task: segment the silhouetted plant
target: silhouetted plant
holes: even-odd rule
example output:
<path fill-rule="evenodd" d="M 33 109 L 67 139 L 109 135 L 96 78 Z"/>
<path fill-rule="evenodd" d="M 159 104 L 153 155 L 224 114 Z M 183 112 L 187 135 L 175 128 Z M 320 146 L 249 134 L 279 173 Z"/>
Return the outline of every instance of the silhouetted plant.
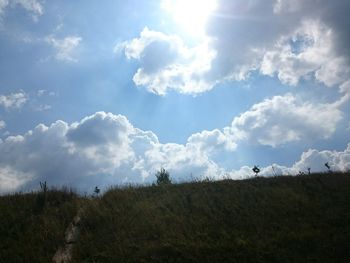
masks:
<path fill-rule="evenodd" d="M 261 170 L 257 167 L 259 166 L 254 166 L 252 169 L 255 174 L 256 177 L 260 171 Z"/>
<path fill-rule="evenodd" d="M 44 182 L 39 182 L 41 190 L 41 191 L 37 196 L 36 201 L 36 205 L 35 210 L 36 212 L 40 212 L 45 206 L 47 198 L 47 195 L 48 189 L 46 181 Z"/>
<path fill-rule="evenodd" d="M 272 167 L 272 168 L 274 176 L 278 176 L 277 175 L 273 164 Z"/>
<path fill-rule="evenodd" d="M 215 178 L 214 177 L 206 176 L 202 179 L 202 182 L 214 182 L 215 180 Z"/>
<path fill-rule="evenodd" d="M 329 174 L 330 173 L 332 172 L 331 167 L 327 161 L 324 165 L 325 165 L 328 170 Z"/>
<path fill-rule="evenodd" d="M 46 181 L 44 182 L 40 182 L 40 187 L 43 193 L 46 194 L 46 193 L 48 189 Z"/>
<path fill-rule="evenodd" d="M 97 185 L 94 190 L 95 197 L 96 196 L 98 196 L 100 192 L 100 190 Z"/>
<path fill-rule="evenodd" d="M 229 173 L 227 173 L 221 178 L 224 180 L 232 180 L 232 178 Z"/>
<path fill-rule="evenodd" d="M 157 185 L 160 185 L 171 184 L 171 181 L 170 176 L 168 171 L 167 171 L 163 168 L 161 168 L 161 170 L 157 172 L 155 176 L 156 176 L 157 180 Z"/>

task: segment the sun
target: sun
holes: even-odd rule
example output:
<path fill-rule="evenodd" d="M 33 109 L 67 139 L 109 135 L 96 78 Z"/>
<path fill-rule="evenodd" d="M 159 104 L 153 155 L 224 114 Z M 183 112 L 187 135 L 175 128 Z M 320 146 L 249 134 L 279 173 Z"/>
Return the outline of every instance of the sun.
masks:
<path fill-rule="evenodd" d="M 205 28 L 208 18 L 212 12 L 216 9 L 216 0 L 162 0 L 162 7 L 169 13 L 176 23 L 179 26 L 188 33 L 194 36 L 202 35 L 205 34 Z"/>

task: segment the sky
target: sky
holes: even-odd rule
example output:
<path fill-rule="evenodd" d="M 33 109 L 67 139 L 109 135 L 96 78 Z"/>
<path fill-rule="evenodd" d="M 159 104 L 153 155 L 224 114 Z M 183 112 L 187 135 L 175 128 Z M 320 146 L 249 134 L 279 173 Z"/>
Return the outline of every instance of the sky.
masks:
<path fill-rule="evenodd" d="M 0 0 L 0 193 L 35 190 L 43 180 L 50 186 L 69 186 L 81 191 L 92 192 L 96 185 L 103 189 L 112 185 L 135 184 L 148 184 L 155 181 L 155 173 L 162 167 L 169 171 L 171 178 L 176 182 L 204 178 L 219 179 L 223 178 L 242 179 L 254 176 L 252 166 L 259 165 L 262 176 L 281 175 L 294 175 L 309 169 L 313 172 L 326 171 L 325 162 L 329 164 L 332 170 L 350 171 L 350 20 L 349 16 L 350 4 L 349 0 L 135 0 L 77 1 L 57 0 Z"/>

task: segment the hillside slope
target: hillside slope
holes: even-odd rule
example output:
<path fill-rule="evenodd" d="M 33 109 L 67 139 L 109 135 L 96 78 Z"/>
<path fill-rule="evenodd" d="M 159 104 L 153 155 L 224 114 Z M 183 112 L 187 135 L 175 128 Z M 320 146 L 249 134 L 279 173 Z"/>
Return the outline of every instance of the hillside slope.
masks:
<path fill-rule="evenodd" d="M 291 177 L 262 178 L 240 181 L 198 182 L 164 186 L 134 187 L 110 190 L 101 197 L 89 202 L 82 220 L 82 233 L 74 251 L 75 262 L 270 262 L 349 262 L 350 254 L 350 174 L 332 174 Z"/>
<path fill-rule="evenodd" d="M 45 262 L 50 262 L 57 248 L 63 244 L 64 240 L 65 231 L 67 227 L 77 211 L 78 197 L 73 192 L 66 190 L 48 190 L 44 196 L 44 192 L 23 194 L 16 194 L 4 196 L 0 196 L 0 263 L 12 263 L 31 262 L 36 263 Z"/>
<path fill-rule="evenodd" d="M 92 199 L 79 197 L 71 191 L 50 190 L 44 197 L 43 192 L 0 196 L 0 262 L 50 262 L 57 249 L 64 244 L 64 232 L 79 209 L 83 207 L 79 239 L 73 250 L 74 262 L 265 262 L 349 262 L 350 254 L 350 174 L 333 174 L 290 177 L 260 178 L 240 181 L 197 182 L 173 185 L 119 188 L 111 189 L 99 198 Z"/>

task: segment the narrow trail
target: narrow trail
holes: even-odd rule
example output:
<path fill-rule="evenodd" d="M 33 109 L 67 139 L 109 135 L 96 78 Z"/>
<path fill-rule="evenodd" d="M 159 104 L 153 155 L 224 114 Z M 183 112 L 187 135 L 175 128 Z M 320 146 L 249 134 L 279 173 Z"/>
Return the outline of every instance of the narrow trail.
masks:
<path fill-rule="evenodd" d="M 76 243 L 80 233 L 80 226 L 82 211 L 82 209 L 79 209 L 77 214 L 66 230 L 65 235 L 65 241 L 63 246 L 58 249 L 52 259 L 52 263 L 67 263 L 71 262 L 72 252 L 72 250 L 75 244 Z"/>

